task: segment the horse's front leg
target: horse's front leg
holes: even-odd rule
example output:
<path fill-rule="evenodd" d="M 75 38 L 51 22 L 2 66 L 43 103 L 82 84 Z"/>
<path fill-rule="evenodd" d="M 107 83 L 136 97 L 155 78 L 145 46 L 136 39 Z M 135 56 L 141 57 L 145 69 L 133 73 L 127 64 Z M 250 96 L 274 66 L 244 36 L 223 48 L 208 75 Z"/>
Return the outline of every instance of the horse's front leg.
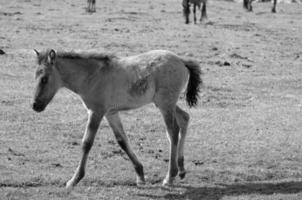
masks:
<path fill-rule="evenodd" d="M 141 185 L 145 184 L 145 181 L 143 167 L 142 165 L 135 154 L 131 148 L 126 135 L 123 129 L 123 127 L 118 113 L 110 113 L 106 115 L 107 120 L 113 131 L 117 141 L 120 146 L 126 153 L 132 162 L 137 175 L 137 179 L 136 181 L 137 185 Z"/>
<path fill-rule="evenodd" d="M 206 2 L 206 0 L 204 0 L 203 5 L 201 11 L 201 15 L 200 22 L 207 18 Z"/>
<path fill-rule="evenodd" d="M 103 116 L 103 113 L 98 113 L 90 111 L 89 112 L 88 121 L 85 133 L 82 139 L 82 156 L 79 163 L 77 168 L 73 176 L 66 184 L 66 189 L 70 190 L 84 177 L 85 173 L 85 167 L 89 152 L 93 144 L 95 136 L 101 120 Z"/>
<path fill-rule="evenodd" d="M 196 16 L 196 8 L 197 4 L 194 4 L 193 7 L 194 20 L 194 24 L 196 24 L 196 19 L 197 21 Z"/>
<path fill-rule="evenodd" d="M 185 19 L 185 24 L 189 24 L 189 20 L 190 10 L 189 0 L 183 0 L 183 12 Z"/>
<path fill-rule="evenodd" d="M 275 0 L 273 1 L 273 5 L 272 12 L 275 13 L 276 13 L 276 8 L 277 0 Z"/>
<path fill-rule="evenodd" d="M 252 12 L 253 11 L 252 2 L 254 0 L 249 0 L 248 3 L 248 11 Z"/>

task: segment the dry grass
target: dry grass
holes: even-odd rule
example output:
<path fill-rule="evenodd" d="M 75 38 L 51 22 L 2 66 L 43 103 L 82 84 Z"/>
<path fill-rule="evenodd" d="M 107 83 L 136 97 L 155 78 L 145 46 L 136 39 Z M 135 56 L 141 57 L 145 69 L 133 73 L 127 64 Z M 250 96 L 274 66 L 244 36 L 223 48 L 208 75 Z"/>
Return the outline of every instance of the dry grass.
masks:
<path fill-rule="evenodd" d="M 302 20 L 301 5 L 293 4 L 279 4 L 277 14 L 270 14 L 270 4 L 254 4 L 255 13 L 246 13 L 240 4 L 213 0 L 209 2 L 209 22 L 202 24 L 185 26 L 180 2 L 173 0 L 155 0 L 151 1 L 125 0 L 114 1 L 106 0 L 97 2 L 97 12 L 92 15 L 84 13 L 86 2 L 81 0 L 69 1 L 53 1 L 13 0 L 0 3 L 0 48 L 7 53 L 0 56 L 1 65 L 0 72 L 1 97 L 0 130 L 0 199 L 185 199 L 226 200 L 286 199 L 297 200 L 302 198 L 301 132 L 302 126 L 302 73 L 301 69 L 302 57 Z M 164 125 L 158 110 L 152 105 L 122 114 L 124 125 L 133 147 L 144 164 L 148 184 L 142 188 L 138 188 L 134 185 L 135 179 L 134 171 L 129 161 L 117 145 L 107 123 L 103 122 L 90 156 L 88 164 L 87 175 L 72 194 L 66 194 L 63 185 L 71 176 L 77 164 L 80 153 L 80 143 L 86 121 L 86 113 L 79 100 L 75 95 L 65 90 L 61 90 L 43 114 L 35 114 L 29 106 L 34 86 L 33 74 L 35 67 L 33 48 L 40 50 L 45 48 L 64 49 L 83 49 L 116 52 L 120 55 L 130 55 L 154 49 L 165 49 L 199 60 L 204 72 L 205 88 L 197 108 L 189 110 L 181 99 L 179 104 L 191 114 L 191 121 L 186 149 L 186 166 L 189 172 L 187 177 L 182 181 L 177 180 L 175 188 L 166 189 L 159 187 L 167 169 L 168 148 Z"/>

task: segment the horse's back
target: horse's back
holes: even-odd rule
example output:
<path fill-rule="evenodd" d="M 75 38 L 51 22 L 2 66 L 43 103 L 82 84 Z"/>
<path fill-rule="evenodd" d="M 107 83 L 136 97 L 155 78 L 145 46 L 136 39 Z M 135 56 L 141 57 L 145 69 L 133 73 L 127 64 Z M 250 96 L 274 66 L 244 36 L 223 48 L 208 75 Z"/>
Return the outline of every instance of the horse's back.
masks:
<path fill-rule="evenodd" d="M 178 95 L 182 91 L 184 87 L 187 82 L 189 74 L 187 69 L 183 61 L 180 57 L 173 53 L 169 51 L 163 50 L 154 50 L 145 53 L 134 56 L 124 58 L 126 64 L 125 66 L 131 75 L 134 82 L 142 84 L 146 81 L 152 86 L 154 87 L 154 92 L 161 91 L 168 91 L 168 93 L 175 93 Z"/>
<path fill-rule="evenodd" d="M 126 62 L 125 68 L 129 71 L 130 74 L 134 75 L 137 79 L 148 76 L 151 76 L 159 87 L 162 83 L 167 81 L 172 82 L 177 81 L 181 81 L 184 77 L 188 76 L 188 72 L 181 58 L 175 54 L 169 51 L 165 50 L 154 50 L 145 53 L 134 56 L 127 57 L 125 58 Z"/>

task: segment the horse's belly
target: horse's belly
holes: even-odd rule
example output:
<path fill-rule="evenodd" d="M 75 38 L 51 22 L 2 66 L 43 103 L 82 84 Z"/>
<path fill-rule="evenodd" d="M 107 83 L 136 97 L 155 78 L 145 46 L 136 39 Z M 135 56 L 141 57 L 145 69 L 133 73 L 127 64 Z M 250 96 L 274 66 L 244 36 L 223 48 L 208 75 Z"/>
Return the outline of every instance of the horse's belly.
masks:
<path fill-rule="evenodd" d="M 128 89 L 127 94 L 128 98 L 127 99 L 128 104 L 129 104 L 135 108 L 140 107 L 144 105 L 152 102 L 155 92 L 155 85 L 153 80 L 151 80 L 151 77 L 146 77 L 144 78 L 139 80 L 131 85 L 132 86 Z"/>
<path fill-rule="evenodd" d="M 114 95 L 112 95 L 116 97 L 115 99 L 111 99 L 110 106 L 110 110 L 117 111 L 136 109 L 152 102 L 154 95 L 155 91 L 155 87 L 154 82 L 149 78 L 143 78 L 133 83 L 122 91 L 119 91 L 119 93 Z"/>

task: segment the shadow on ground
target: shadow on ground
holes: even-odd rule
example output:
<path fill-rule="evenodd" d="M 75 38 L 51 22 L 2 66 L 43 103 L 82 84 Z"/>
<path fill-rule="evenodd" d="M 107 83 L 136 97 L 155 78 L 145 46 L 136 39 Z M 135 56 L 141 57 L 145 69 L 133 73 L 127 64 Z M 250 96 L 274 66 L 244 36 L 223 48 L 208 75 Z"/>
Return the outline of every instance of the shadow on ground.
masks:
<path fill-rule="evenodd" d="M 302 191 L 302 182 L 283 182 L 281 183 L 255 183 L 233 184 L 229 185 L 221 184 L 216 186 L 210 187 L 183 187 L 185 190 L 185 192 L 181 194 L 172 194 L 170 193 L 163 196 L 159 196 L 146 194 L 147 195 L 141 194 L 138 196 L 143 196 L 148 197 L 151 199 L 174 199 L 203 200 L 219 200 L 226 196 L 236 196 L 254 194 L 264 195 L 279 194 L 294 194 L 298 193 Z"/>

